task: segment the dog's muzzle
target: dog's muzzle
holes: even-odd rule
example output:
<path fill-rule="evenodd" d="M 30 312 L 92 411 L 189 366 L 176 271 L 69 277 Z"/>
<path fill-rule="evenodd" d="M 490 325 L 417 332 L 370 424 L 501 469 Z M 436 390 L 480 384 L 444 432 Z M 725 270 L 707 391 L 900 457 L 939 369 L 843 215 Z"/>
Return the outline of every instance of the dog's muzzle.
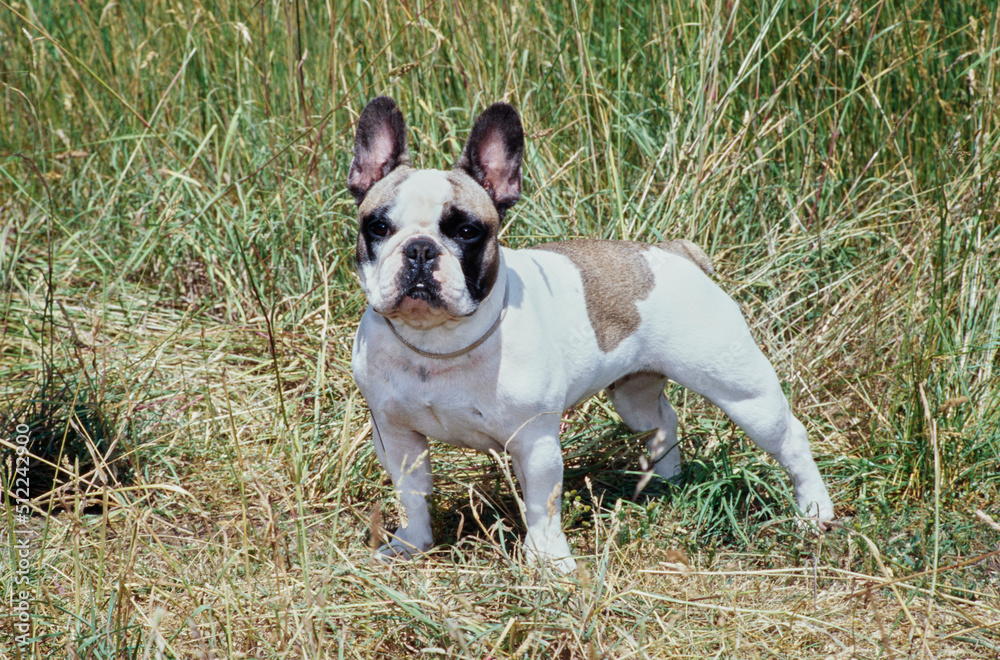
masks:
<path fill-rule="evenodd" d="M 432 274 L 438 268 L 441 251 L 439 247 L 433 240 L 423 237 L 416 237 L 403 246 L 404 267 L 400 275 L 400 290 L 403 296 L 419 300 L 425 300 L 433 306 L 440 303 L 440 285 Z"/>

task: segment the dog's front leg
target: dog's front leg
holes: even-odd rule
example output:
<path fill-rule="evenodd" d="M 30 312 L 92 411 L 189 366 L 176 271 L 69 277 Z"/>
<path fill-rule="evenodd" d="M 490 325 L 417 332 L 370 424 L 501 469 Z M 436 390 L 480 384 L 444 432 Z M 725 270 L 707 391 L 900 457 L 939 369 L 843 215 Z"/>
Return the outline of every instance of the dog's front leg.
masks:
<path fill-rule="evenodd" d="M 533 428 L 523 429 L 507 446 L 522 493 L 527 530 L 524 546 L 526 557 L 549 564 L 563 573 L 572 572 L 577 567 L 561 526 L 561 497 L 563 478 L 563 460 L 558 434 L 559 417 L 554 423 L 532 424 Z"/>
<path fill-rule="evenodd" d="M 380 419 L 373 415 L 374 426 L 373 439 L 377 457 L 390 475 L 401 506 L 401 524 L 388 545 L 382 546 L 379 551 L 384 558 L 400 557 L 410 558 L 431 548 L 433 541 L 429 509 L 426 498 L 432 491 L 430 460 L 427 438 L 416 431 L 394 427 L 384 416 Z"/>

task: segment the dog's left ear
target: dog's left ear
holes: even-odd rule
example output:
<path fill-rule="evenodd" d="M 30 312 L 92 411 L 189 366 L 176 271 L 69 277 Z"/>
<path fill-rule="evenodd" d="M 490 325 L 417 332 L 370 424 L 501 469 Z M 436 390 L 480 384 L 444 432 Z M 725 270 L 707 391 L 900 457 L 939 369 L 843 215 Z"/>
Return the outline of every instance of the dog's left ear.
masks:
<path fill-rule="evenodd" d="M 483 112 L 475 122 L 461 157 L 455 164 L 455 168 L 463 170 L 481 185 L 491 197 L 501 217 L 520 197 L 522 186 L 522 160 L 524 145 L 523 129 L 518 114 L 510 104 L 496 103 Z"/>
<path fill-rule="evenodd" d="M 371 187 L 398 166 L 409 164 L 405 121 L 400 110 L 392 99 L 386 96 L 379 96 L 368 103 L 360 115 L 356 129 L 353 160 L 348 174 L 348 188 L 359 206 Z"/>

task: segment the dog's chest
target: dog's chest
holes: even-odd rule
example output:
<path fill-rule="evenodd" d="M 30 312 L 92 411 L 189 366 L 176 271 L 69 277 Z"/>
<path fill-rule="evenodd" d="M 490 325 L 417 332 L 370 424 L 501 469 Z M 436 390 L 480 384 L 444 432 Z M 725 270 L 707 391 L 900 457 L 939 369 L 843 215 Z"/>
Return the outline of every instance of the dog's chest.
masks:
<path fill-rule="evenodd" d="M 383 400 L 379 407 L 393 424 L 412 429 L 428 437 L 454 445 L 486 451 L 503 447 L 497 437 L 506 432 L 498 422 L 495 384 L 491 387 L 484 383 L 482 374 L 473 370 L 459 369 L 436 372 L 435 365 L 422 360 L 409 363 L 405 370 L 387 363 L 387 373 L 379 380 L 389 385 L 379 398 Z"/>

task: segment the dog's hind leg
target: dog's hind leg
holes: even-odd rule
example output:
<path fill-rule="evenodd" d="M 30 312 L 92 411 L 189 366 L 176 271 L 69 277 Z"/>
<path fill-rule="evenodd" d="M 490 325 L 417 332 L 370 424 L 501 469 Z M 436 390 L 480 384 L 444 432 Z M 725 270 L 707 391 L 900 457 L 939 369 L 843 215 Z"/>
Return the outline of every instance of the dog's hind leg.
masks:
<path fill-rule="evenodd" d="M 675 480 L 680 476 L 681 458 L 678 442 L 678 417 L 663 393 L 669 379 L 657 373 L 643 372 L 630 375 L 620 379 L 606 390 L 616 410 L 629 428 L 636 432 L 655 431 L 646 442 L 655 474 L 667 480 Z"/>
<path fill-rule="evenodd" d="M 821 530 L 826 528 L 825 522 L 834 519 L 833 505 L 824 482 L 812 455 L 804 426 L 792 413 L 776 377 L 767 379 L 760 391 L 749 397 L 741 395 L 731 396 L 715 394 L 712 399 L 756 444 L 767 452 L 789 471 L 792 478 L 798 506 L 804 515 L 818 520 Z"/>
<path fill-rule="evenodd" d="M 824 522 L 832 520 L 834 515 L 832 502 L 811 452 L 805 428 L 793 414 L 772 366 L 750 338 L 748 330 L 743 333 L 742 340 L 729 343 L 729 351 L 719 351 L 713 354 L 718 362 L 718 368 L 704 368 L 696 374 L 673 375 L 676 381 L 704 396 L 717 406 L 746 433 L 754 443 L 778 461 L 791 475 L 799 508 L 807 516 L 818 519 L 820 528 L 825 528 Z"/>

